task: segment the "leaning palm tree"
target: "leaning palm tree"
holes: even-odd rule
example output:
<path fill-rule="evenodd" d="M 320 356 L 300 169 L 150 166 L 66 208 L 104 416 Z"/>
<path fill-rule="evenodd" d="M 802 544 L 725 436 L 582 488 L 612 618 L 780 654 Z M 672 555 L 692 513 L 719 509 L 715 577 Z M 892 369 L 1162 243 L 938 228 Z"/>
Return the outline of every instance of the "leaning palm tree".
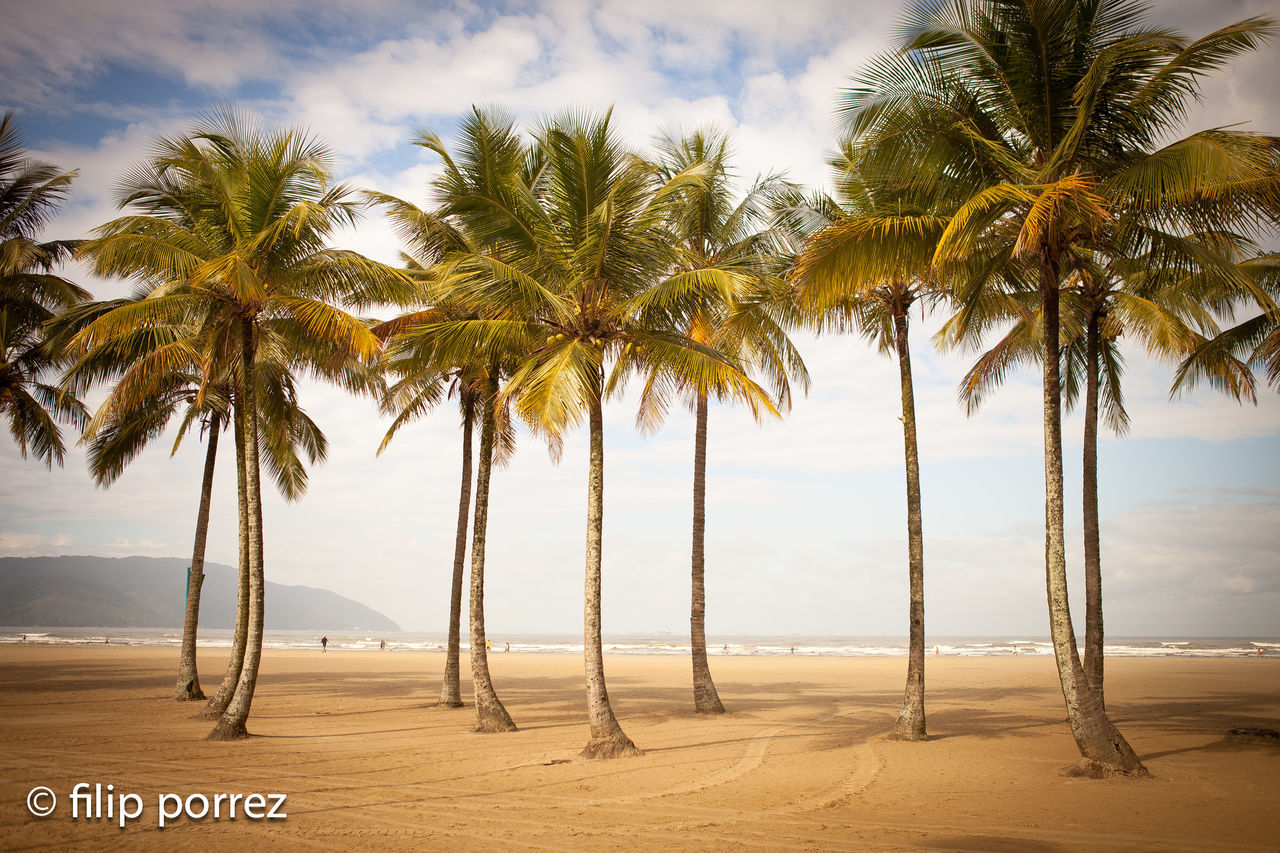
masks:
<path fill-rule="evenodd" d="M 943 185 L 964 198 L 939 239 L 934 261 L 965 311 L 983 290 L 1010 285 L 1035 291 L 1041 315 L 1046 506 L 1046 584 L 1055 657 L 1072 731 L 1088 772 L 1146 773 L 1142 763 L 1107 715 L 1081 667 L 1067 597 L 1061 446 L 1060 293 L 1074 253 L 1089 251 L 1112 221 L 1140 217 L 1178 233 L 1250 229 L 1276 220 L 1274 138 L 1227 130 L 1204 131 L 1162 146 L 1158 142 L 1176 130 L 1201 77 L 1269 38 L 1274 28 L 1269 19 L 1248 19 L 1190 43 L 1177 32 L 1142 26 L 1146 7 L 1129 0 L 959 0 L 951 4 L 917 2 L 906 14 L 902 47 L 877 59 L 843 98 L 850 131 L 865 152 L 859 164 L 863 175 L 888 188 L 927 193 Z"/>
<path fill-rule="evenodd" d="M 829 210 L 826 223 L 809 237 L 791 272 L 799 306 L 819 329 L 857 330 L 884 353 L 895 353 L 899 366 L 906 477 L 909 593 L 909 656 L 904 701 L 895 725 L 894 737 L 905 740 L 927 740 L 925 707 L 924 552 L 916 415 L 908 333 L 911 307 L 918 302 L 937 302 L 943 295 L 931 268 L 932 255 L 945 224 L 946 199 L 913 197 L 911 193 L 888 193 L 864 180 L 858 168 L 859 151 L 847 140 L 833 162 L 836 197 L 816 206 L 814 214 Z"/>
<path fill-rule="evenodd" d="M 681 188 L 701 180 L 701 169 L 664 183 L 617 139 L 607 114 L 600 118 L 568 115 L 539 127 L 528 167 L 489 188 L 468 215 L 471 227 L 496 251 L 458 253 L 442 269 L 441 291 L 476 307 L 481 319 L 444 324 L 431 330 L 440 359 L 524 354 L 499 396 L 514 403 L 514 412 L 553 440 L 585 419 L 589 427 L 584 643 L 590 737 L 582 755 L 593 759 L 639 752 L 619 724 L 609 701 L 604 675 L 601 618 L 604 463 L 603 400 L 634 372 L 651 370 L 697 378 L 708 386 L 722 380 L 730 396 L 758 409 L 775 411 L 765 392 L 734 361 L 681 333 L 699 296 L 714 290 L 732 291 L 734 278 L 719 270 L 697 270 L 670 276 L 675 260 L 666 221 Z"/>
<path fill-rule="evenodd" d="M 175 697 L 181 701 L 205 698 L 199 684 L 195 645 L 218 436 L 223 422 L 233 422 L 237 476 L 238 566 L 236 618 L 225 677 L 197 717 L 217 720 L 231 700 L 241 672 L 248 637 L 249 593 L 248 506 L 244 465 L 245 442 L 243 406 L 237 404 L 242 386 L 235 372 L 236 354 L 208 350 L 209 339 L 200 340 L 200 328 L 181 315 L 137 317 L 138 303 L 147 298 L 154 286 L 146 282 L 129 298 L 87 304 L 59 319 L 55 333 L 72 359 L 62 383 L 73 390 L 86 390 L 97 384 L 112 384 L 110 395 L 87 426 L 82 442 L 88 442 L 90 472 L 98 485 L 109 486 L 144 447 L 165 431 L 176 414 L 183 413 L 176 441 L 181 442 L 195 421 L 210 425 L 187 589 L 183 635 Z M 100 245 L 90 240 L 83 252 L 92 258 Z M 122 323 L 121 316 L 132 313 L 136 316 Z"/>
<path fill-rule="evenodd" d="M 690 340 L 733 355 L 738 362 L 759 368 L 772 390 L 779 409 L 789 405 L 792 376 L 807 390 L 808 375 L 801 357 L 787 335 L 772 299 L 780 289 L 772 273 L 778 265 L 773 236 L 765 226 L 768 200 L 784 186 L 773 176 L 759 180 L 739 199 L 734 199 L 728 136 L 712 128 L 683 136 L 665 135 L 657 140 L 659 157 L 654 165 L 663 182 L 694 170 L 703 170 L 702 181 L 686 186 L 671 210 L 669 228 L 678 250 L 673 276 L 696 270 L 722 270 L 735 285 L 733 291 L 706 291 L 691 309 L 683 333 Z M 726 712 L 711 675 L 706 645 L 705 534 L 705 497 L 709 401 L 730 399 L 733 391 L 717 378 L 667 376 L 651 370 L 644 385 L 637 422 L 642 430 L 654 430 L 665 416 L 672 394 L 681 394 L 695 415 L 690 634 L 695 711 L 704 715 Z"/>
<path fill-rule="evenodd" d="M 223 109 L 198 123 L 187 136 L 160 140 L 150 161 L 124 178 L 120 203 L 140 211 L 101 226 L 88 246 L 97 274 L 136 277 L 152 288 L 146 299 L 99 318 L 82 333 L 86 348 L 127 329 L 156 324 L 193 323 L 218 351 L 235 354 L 236 416 L 243 420 L 244 449 L 238 461 L 245 478 L 249 592 L 246 648 L 234 695 L 210 735 L 214 740 L 244 737 L 261 658 L 264 584 L 259 411 L 273 403 L 253 379 L 260 352 L 280 345 L 290 364 L 358 390 L 360 371 L 349 368 L 352 360 L 372 361 L 381 347 L 366 325 L 330 302 L 358 305 L 401 300 L 405 281 L 395 270 L 351 252 L 327 248 L 326 242 L 337 228 L 356 221 L 360 206 L 350 187 L 330 184 L 328 148 L 300 131 L 266 131 L 242 114 Z"/>
<path fill-rule="evenodd" d="M 477 722 L 476 731 L 499 732 L 515 731 L 516 727 L 493 686 L 487 659 L 488 649 L 484 611 L 484 590 L 490 482 L 498 442 L 497 437 L 501 432 L 500 423 L 505 423 L 505 405 L 499 394 L 501 377 L 505 371 L 500 361 L 494 358 L 487 369 L 481 403 L 481 427 L 476 479 L 469 598 L 470 655 Z"/>
<path fill-rule="evenodd" d="M 66 198 L 76 171 L 60 172 L 55 165 L 27 159 L 13 112 L 6 112 L 0 120 L 0 416 L 4 417 L 24 459 L 30 451 L 49 467 L 62 464 L 66 453 L 58 422 L 82 428 L 88 413 L 72 393 L 44 380 L 57 365 L 59 355 L 46 339 L 46 325 L 61 312 L 72 308 L 90 297 L 85 290 L 53 272 L 75 249 L 75 241 L 38 241 L 39 233 Z"/>

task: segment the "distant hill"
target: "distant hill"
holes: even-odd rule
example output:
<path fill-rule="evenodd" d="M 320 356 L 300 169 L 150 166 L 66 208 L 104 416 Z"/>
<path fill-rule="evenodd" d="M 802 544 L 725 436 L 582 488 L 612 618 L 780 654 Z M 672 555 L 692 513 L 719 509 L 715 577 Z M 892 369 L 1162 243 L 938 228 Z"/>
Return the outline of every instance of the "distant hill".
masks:
<path fill-rule="evenodd" d="M 180 558 L 61 556 L 54 557 L 0 558 L 0 626 L 137 627 L 180 628 L 183 623 L 188 560 Z M 397 623 L 365 605 L 323 589 L 266 582 L 266 628 L 281 630 L 358 630 L 399 631 Z M 235 570 L 225 565 L 207 562 L 201 598 L 200 625 L 205 628 L 234 628 L 236 606 Z"/>

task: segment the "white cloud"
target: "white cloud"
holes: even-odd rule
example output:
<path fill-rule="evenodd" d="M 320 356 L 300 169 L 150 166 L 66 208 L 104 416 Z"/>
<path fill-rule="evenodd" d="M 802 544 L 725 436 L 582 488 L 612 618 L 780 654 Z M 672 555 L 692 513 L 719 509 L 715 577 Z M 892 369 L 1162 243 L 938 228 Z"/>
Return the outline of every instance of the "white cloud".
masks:
<path fill-rule="evenodd" d="M 72 535 L 64 534 L 49 536 L 31 533 L 0 532 L 0 556 L 23 556 L 57 554 L 66 553 L 66 549 L 74 541 Z"/>
<path fill-rule="evenodd" d="M 122 538 L 118 538 L 113 541 L 97 543 L 94 549 L 101 549 L 128 555 L 164 555 L 170 553 L 174 548 L 167 542 L 155 542 L 146 539 L 138 540 L 130 540 Z"/>

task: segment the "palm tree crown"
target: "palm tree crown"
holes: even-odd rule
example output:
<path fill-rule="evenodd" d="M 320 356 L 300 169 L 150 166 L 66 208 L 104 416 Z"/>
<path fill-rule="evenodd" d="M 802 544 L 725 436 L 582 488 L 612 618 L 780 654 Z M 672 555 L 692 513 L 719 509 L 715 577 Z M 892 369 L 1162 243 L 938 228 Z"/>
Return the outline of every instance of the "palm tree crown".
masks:
<path fill-rule="evenodd" d="M 62 464 L 66 453 L 58 422 L 82 427 L 88 415 L 73 394 L 43 380 L 56 365 L 59 357 L 46 339 L 46 324 L 60 313 L 89 298 L 88 292 L 53 272 L 75 250 L 75 241 L 39 241 L 40 232 L 65 200 L 76 171 L 60 172 L 55 165 L 26 159 L 14 114 L 7 111 L 0 120 L 0 413 L 8 420 L 10 431 L 24 459 L 29 450 L 49 467 Z"/>
<path fill-rule="evenodd" d="M 327 247 L 337 228 L 355 221 L 362 204 L 350 187 L 330 184 L 331 156 L 325 146 L 300 131 L 266 131 L 248 116 L 224 109 L 199 122 L 187 136 L 160 140 L 151 159 L 124 177 L 120 204 L 140 210 L 101 226 L 85 248 L 99 274 L 132 277 L 147 289 L 146 297 L 120 305 L 87 325 L 74 341 L 83 353 L 143 329 L 175 329 L 172 347 L 161 347 L 143 357 L 130 371 L 137 389 L 131 400 L 146 399 L 184 370 L 201 378 L 201 397 L 225 376 L 235 377 L 238 463 L 243 472 L 242 535 L 247 541 L 249 582 L 248 641 L 235 692 L 212 736 L 241 737 L 251 704 L 261 652 L 263 569 L 260 478 L 260 413 L 281 409 L 285 387 L 256 382 L 259 362 L 304 370 L 356 390 L 368 389 L 370 373 L 360 365 L 375 358 L 381 345 L 365 324 L 332 303 L 356 306 L 403 300 L 409 283 L 398 272 L 355 253 Z"/>

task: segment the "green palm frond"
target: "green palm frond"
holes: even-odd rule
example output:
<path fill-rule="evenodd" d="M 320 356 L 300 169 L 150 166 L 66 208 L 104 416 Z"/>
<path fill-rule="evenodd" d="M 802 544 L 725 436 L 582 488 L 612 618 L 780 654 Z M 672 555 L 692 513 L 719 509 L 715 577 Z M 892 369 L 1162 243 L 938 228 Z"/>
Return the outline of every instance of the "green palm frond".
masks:
<path fill-rule="evenodd" d="M 850 137 L 841 146 L 837 184 L 854 190 L 847 197 L 865 215 L 868 204 L 906 197 L 947 218 L 931 267 L 958 311 L 938 336 L 944 346 L 968 346 L 1016 317 L 1017 300 L 1034 302 L 1033 292 L 1076 294 L 1107 320 L 1098 367 L 1104 413 L 1114 426 L 1123 427 L 1119 357 L 1111 342 L 1118 335 L 1134 336 L 1159 358 L 1183 359 L 1197 346 L 1229 390 L 1249 393 L 1241 371 L 1252 351 L 1216 350 L 1201 343 L 1242 304 L 1257 305 L 1265 315 L 1277 311 L 1274 292 L 1243 266 L 1251 242 L 1280 225 L 1280 149 L 1276 136 L 1217 128 L 1170 140 L 1206 76 L 1275 37 L 1278 28 L 1271 18 L 1248 18 L 1195 40 L 1146 23 L 1142 4 L 1112 0 L 1083 4 L 1068 0 L 955 0 L 914 4 L 907 13 L 898 48 L 874 60 L 845 94 L 841 111 Z M 837 324 L 871 318 L 848 297 L 826 295 Z M 988 392 L 1002 344 L 992 351 L 989 369 L 970 373 L 961 394 Z M 1079 362 L 1067 359 L 1062 370 L 1068 396 L 1080 381 Z M 814 245 L 835 252 L 837 230 Z M 846 260 L 847 277 L 873 282 Z M 1080 345 L 1064 328 L 1063 347 Z M 1189 363 L 1178 381 L 1198 375 Z"/>
<path fill-rule="evenodd" d="M 86 309 L 60 331 L 75 361 L 66 379 L 69 388 L 116 380 L 86 433 L 104 455 L 97 467 L 112 480 L 145 443 L 159 434 L 163 417 L 181 416 L 174 449 L 193 425 L 212 415 L 222 426 L 231 420 L 227 406 L 248 396 L 237 389 L 252 382 L 258 411 L 251 413 L 264 452 L 259 454 L 287 498 L 296 500 L 306 486 L 306 466 L 324 460 L 325 437 L 299 407 L 290 374 L 303 371 L 358 392 L 379 392 L 383 381 L 368 365 L 382 349 L 369 324 L 344 310 L 416 299 L 421 287 L 414 278 L 352 252 L 329 247 L 329 238 L 358 219 L 363 203 L 352 187 L 332 183 L 333 156 L 327 147 L 304 130 L 268 130 L 251 114 L 224 105 L 199 118 L 185 135 L 159 139 L 149 160 L 125 172 L 116 195 L 125 214 L 101 227 L 78 249 L 100 275 L 133 278 L 139 285 L 134 298 Z"/>
<path fill-rule="evenodd" d="M 126 413 L 99 427 L 88 439 L 86 447 L 89 471 L 96 484 L 102 486 L 109 486 L 120 476 L 131 461 L 138 456 L 145 447 L 164 432 L 182 402 L 178 396 L 166 394 L 150 398 Z"/>
<path fill-rule="evenodd" d="M 1235 325 L 1210 338 L 1197 335 L 1175 375 L 1170 394 L 1173 398 L 1204 380 L 1216 389 L 1236 399 L 1257 403 L 1257 382 L 1249 365 L 1256 364 L 1264 370 L 1269 385 L 1280 392 L 1280 327 L 1274 315 L 1263 313 Z"/>
<path fill-rule="evenodd" d="M 90 296 L 86 290 L 56 274 L 58 265 L 72 256 L 78 241 L 38 241 L 39 236 L 66 199 L 76 172 L 61 172 L 56 166 L 27 158 L 13 112 L 0 116 L 0 415 L 5 419 L 24 459 L 29 451 L 49 467 L 62 464 L 66 455 L 59 424 L 82 426 L 87 414 L 71 390 L 48 384 L 53 372 L 66 358 L 67 327 L 59 316 L 76 310 Z"/>

